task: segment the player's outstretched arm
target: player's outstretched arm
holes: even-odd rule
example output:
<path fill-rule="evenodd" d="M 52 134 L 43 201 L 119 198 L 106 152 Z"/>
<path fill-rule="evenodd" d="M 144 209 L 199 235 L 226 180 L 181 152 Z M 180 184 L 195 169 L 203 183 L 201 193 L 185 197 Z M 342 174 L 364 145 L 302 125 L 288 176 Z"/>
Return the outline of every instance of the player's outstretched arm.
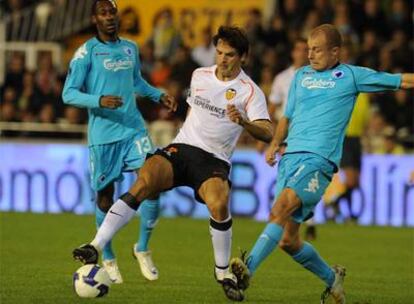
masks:
<path fill-rule="evenodd" d="M 249 133 L 251 135 L 256 139 L 260 140 L 269 144 L 271 140 L 273 135 L 273 129 L 274 129 L 272 124 L 271 121 L 263 119 L 259 119 L 261 120 L 250 121 L 244 120 L 245 121 L 241 124 Z"/>
<path fill-rule="evenodd" d="M 266 162 L 271 166 L 273 166 L 276 162 L 276 153 L 278 153 L 281 147 L 281 146 L 286 138 L 288 133 L 289 122 L 288 118 L 284 117 L 282 117 L 278 123 L 275 133 L 275 134 L 265 154 Z"/>
<path fill-rule="evenodd" d="M 401 88 L 404 89 L 410 89 L 414 88 L 414 73 L 403 73 L 402 75 Z"/>

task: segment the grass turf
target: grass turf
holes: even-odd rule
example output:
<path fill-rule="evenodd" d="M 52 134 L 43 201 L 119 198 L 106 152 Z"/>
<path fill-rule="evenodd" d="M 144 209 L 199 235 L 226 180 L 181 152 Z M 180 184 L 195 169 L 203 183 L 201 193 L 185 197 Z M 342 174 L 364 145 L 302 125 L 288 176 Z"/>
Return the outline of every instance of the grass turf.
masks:
<path fill-rule="evenodd" d="M 132 245 L 136 240 L 137 222 L 131 223 L 117 235 L 114 242 L 121 271 L 125 282 L 121 285 L 113 285 L 107 297 L 99 299 L 79 299 L 71 288 L 72 274 L 80 265 L 71 259 L 71 251 L 75 247 L 90 240 L 94 234 L 94 220 L 92 216 L 79 216 L 71 214 L 48 215 L 9 213 L 0 213 L 0 303 L 93 303 L 228 303 L 220 286 L 213 280 L 213 257 L 207 220 L 197 220 L 185 218 L 162 219 L 155 230 L 151 243 L 154 259 L 160 271 L 160 279 L 155 282 L 148 282 L 141 277 L 136 261 L 131 257 Z M 414 230 L 409 228 L 365 227 L 328 224 L 318 226 L 318 238 L 313 244 L 330 264 L 339 263 L 347 267 L 346 287 L 348 304 L 414 304 Z M 245 303 L 289 303 L 300 304 L 319 303 L 319 297 L 324 286 L 318 279 L 298 265 L 282 251 L 277 250 L 261 265 L 246 295 Z M 233 226 L 233 253 L 237 254 L 237 247 L 250 249 L 265 224 L 245 219 L 235 219 Z"/>

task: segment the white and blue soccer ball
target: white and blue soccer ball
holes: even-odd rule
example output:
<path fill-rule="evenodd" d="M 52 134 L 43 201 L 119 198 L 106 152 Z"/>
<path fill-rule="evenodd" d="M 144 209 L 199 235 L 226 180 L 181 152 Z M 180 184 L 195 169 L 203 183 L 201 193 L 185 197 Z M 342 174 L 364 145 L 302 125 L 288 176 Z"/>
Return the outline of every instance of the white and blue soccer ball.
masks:
<path fill-rule="evenodd" d="M 109 291 L 110 285 L 112 283 L 108 274 L 101 266 L 92 264 L 88 264 L 81 267 L 74 273 L 73 278 L 73 286 L 75 291 L 79 297 L 86 298 L 104 297 Z"/>

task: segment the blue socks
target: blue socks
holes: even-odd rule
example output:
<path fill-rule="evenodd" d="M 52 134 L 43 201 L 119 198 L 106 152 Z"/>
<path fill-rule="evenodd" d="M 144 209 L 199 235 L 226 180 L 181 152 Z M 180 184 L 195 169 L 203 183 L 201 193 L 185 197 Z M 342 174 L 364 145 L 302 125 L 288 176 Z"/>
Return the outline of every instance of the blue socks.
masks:
<path fill-rule="evenodd" d="M 247 259 L 247 266 L 252 276 L 258 267 L 277 246 L 283 234 L 283 227 L 274 223 L 269 223 L 267 225 L 255 244 Z M 311 244 L 305 242 L 299 251 L 292 255 L 291 255 L 294 260 L 313 273 L 326 283 L 327 287 L 331 287 L 335 279 L 335 273 L 331 268 L 320 256 L 316 250 Z"/>
<path fill-rule="evenodd" d="M 251 274 L 253 274 L 262 262 L 275 248 L 279 242 L 283 234 L 283 227 L 277 224 L 273 223 L 268 223 L 256 242 L 252 250 L 249 255 L 247 262 L 247 266 Z"/>
<path fill-rule="evenodd" d="M 156 224 L 159 216 L 160 210 L 160 203 L 159 199 L 155 200 L 144 200 L 141 205 L 139 209 L 140 213 L 140 222 L 139 239 L 137 244 L 135 248 L 136 251 L 148 251 L 148 244 L 152 231 Z"/>
<path fill-rule="evenodd" d="M 112 251 L 111 239 L 105 246 L 102 250 L 102 256 L 103 260 L 111 260 L 115 258 L 115 257 L 113 250 Z M 104 220 L 106 213 L 101 210 L 100 209 L 98 206 L 96 206 L 95 211 L 95 216 L 97 228 L 99 228 Z"/>
<path fill-rule="evenodd" d="M 326 283 L 327 287 L 331 287 L 335 279 L 335 275 L 334 272 L 328 264 L 323 260 L 315 249 L 310 243 L 304 242 L 303 247 L 295 254 L 291 255 L 294 260 L 300 264 L 305 268 L 313 273 Z"/>

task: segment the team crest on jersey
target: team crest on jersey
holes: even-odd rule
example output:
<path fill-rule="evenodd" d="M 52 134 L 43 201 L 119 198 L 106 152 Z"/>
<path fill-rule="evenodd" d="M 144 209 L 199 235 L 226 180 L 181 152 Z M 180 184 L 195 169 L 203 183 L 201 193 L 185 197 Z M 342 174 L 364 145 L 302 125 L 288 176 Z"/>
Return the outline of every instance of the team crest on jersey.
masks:
<path fill-rule="evenodd" d="M 133 52 L 131 48 L 129 47 L 124 47 L 123 49 L 125 53 L 129 56 L 132 56 Z"/>
<path fill-rule="evenodd" d="M 226 99 L 229 101 L 235 97 L 237 92 L 236 91 L 235 89 L 231 88 L 227 90 L 225 94 Z"/>
<path fill-rule="evenodd" d="M 332 76 L 336 79 L 339 79 L 343 77 L 344 76 L 344 72 L 341 70 L 335 70 L 332 72 Z"/>

